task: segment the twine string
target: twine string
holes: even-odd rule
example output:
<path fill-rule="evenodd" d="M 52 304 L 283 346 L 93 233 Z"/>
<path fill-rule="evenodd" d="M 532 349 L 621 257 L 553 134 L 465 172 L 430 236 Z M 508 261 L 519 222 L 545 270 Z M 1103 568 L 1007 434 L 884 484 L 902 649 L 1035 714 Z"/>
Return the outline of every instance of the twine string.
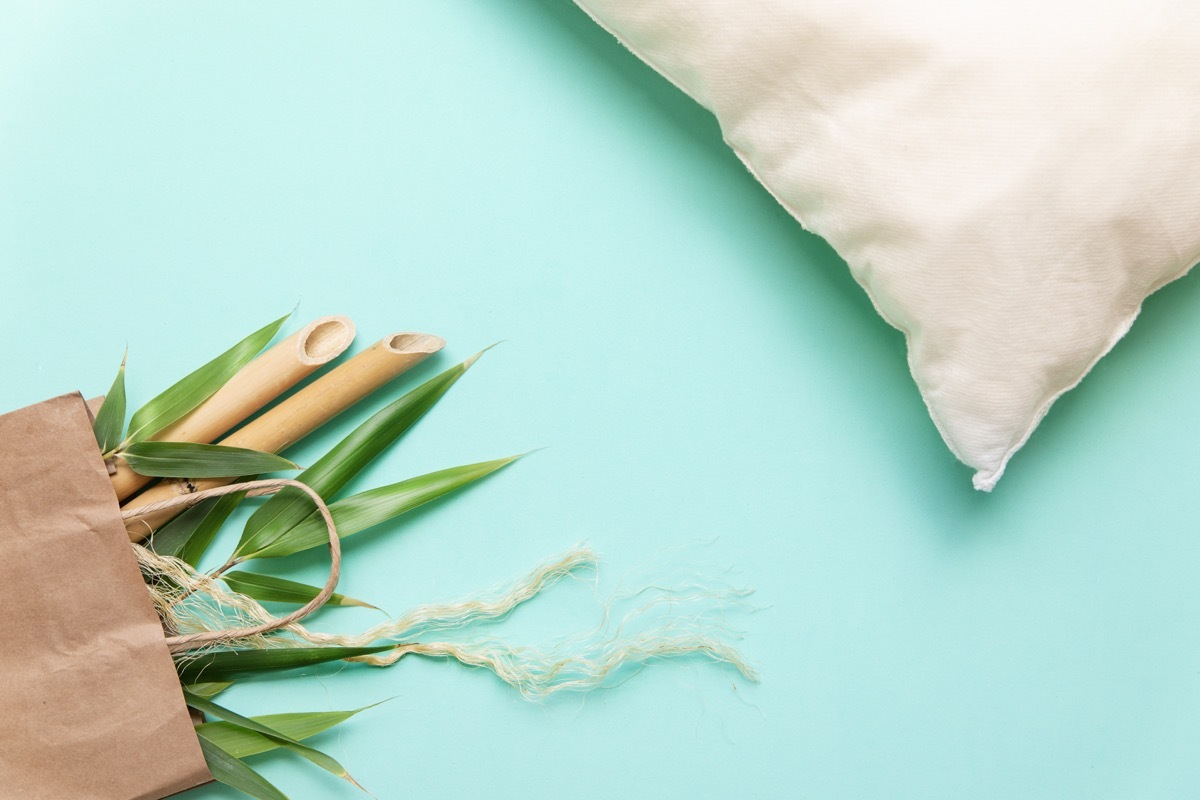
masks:
<path fill-rule="evenodd" d="M 340 539 L 330 510 L 318 493 L 306 484 L 296 480 L 280 478 L 249 481 L 190 493 L 151 504 L 143 507 L 121 512 L 124 520 L 182 506 L 191 506 L 208 499 L 244 491 L 250 496 L 261 496 L 275 493 L 289 487 L 302 491 L 312 500 L 325 523 L 328 531 L 331 562 L 329 577 L 320 592 L 304 606 L 286 615 L 255 626 L 166 637 L 166 643 L 173 654 L 216 642 L 227 642 L 268 633 L 302 620 L 323 606 L 333 595 L 340 577 L 341 565 Z"/>

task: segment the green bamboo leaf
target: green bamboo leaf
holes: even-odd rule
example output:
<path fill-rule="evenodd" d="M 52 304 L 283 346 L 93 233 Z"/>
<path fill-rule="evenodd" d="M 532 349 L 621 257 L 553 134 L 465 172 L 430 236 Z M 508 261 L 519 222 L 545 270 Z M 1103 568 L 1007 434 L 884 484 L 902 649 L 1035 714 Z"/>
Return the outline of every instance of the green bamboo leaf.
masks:
<path fill-rule="evenodd" d="M 321 589 L 317 587 L 269 575 L 238 570 L 225 573 L 221 577 L 233 590 L 259 601 L 302 604 L 307 603 L 318 595 Z M 356 606 L 380 610 L 376 607 L 361 600 L 335 593 L 328 601 L 329 605 Z"/>
<path fill-rule="evenodd" d="M 226 682 L 215 682 L 209 683 L 205 682 L 193 684 L 185 687 L 186 690 L 205 698 L 212 698 L 234 685 L 233 682 L 228 681 Z"/>
<path fill-rule="evenodd" d="M 452 468 L 416 477 L 394 484 L 366 491 L 329 505 L 341 539 L 393 518 L 483 478 L 512 463 L 522 456 L 514 456 L 506 458 Z M 323 519 L 316 517 L 305 520 L 279 539 L 258 551 L 241 555 L 240 559 L 281 557 L 324 544 L 328 541 L 328 533 Z"/>
<path fill-rule="evenodd" d="M 433 378 L 382 409 L 352 432 L 315 463 L 296 477 L 328 501 L 354 477 L 421 419 L 482 354 L 482 352 Z M 315 512 L 311 499 L 300 490 L 284 489 L 264 503 L 248 520 L 234 556 L 262 550 Z"/>
<path fill-rule="evenodd" d="M 197 655 L 188 655 L 175 664 L 181 681 L 184 685 L 201 682 L 221 682 L 256 676 L 275 671 L 295 669 L 338 660 L 382 652 L 395 648 L 394 644 L 366 647 L 327 647 L 287 648 L 260 650 L 231 650 L 203 652 Z"/>
<path fill-rule="evenodd" d="M 290 737 L 262 723 L 236 713 L 207 699 L 191 693 L 184 689 L 183 694 L 188 705 L 204 713 L 212 715 L 241 728 L 260 734 L 284 748 L 308 760 L 315 765 L 361 789 L 360 785 L 336 759 L 316 749 L 309 747 Z"/>
<path fill-rule="evenodd" d="M 222 749 L 202 734 L 197 737 L 209 770 L 215 780 L 259 800 L 288 800 L 290 799 L 258 773 L 240 760 Z"/>
<path fill-rule="evenodd" d="M 126 404 L 125 375 L 127 353 L 126 353 L 111 387 L 96 415 L 93 428 L 101 451 L 107 458 L 120 444 L 125 422 Z"/>
<path fill-rule="evenodd" d="M 251 719 L 295 740 L 303 740 L 332 728 L 372 706 L 348 711 L 318 712 L 301 712 L 256 716 Z M 218 721 L 205 723 L 196 727 L 196 732 L 237 758 L 244 758 L 279 748 L 278 743 L 259 733 L 227 722 Z"/>
<path fill-rule="evenodd" d="M 191 478 L 220 478 L 252 473 L 263 473 L 300 468 L 286 458 L 270 453 L 244 448 L 186 442 L 162 442 L 144 441 L 129 445 L 120 452 L 133 471 L 148 477 Z"/>
<path fill-rule="evenodd" d="M 148 402 L 132 416 L 127 442 L 137 442 L 147 439 L 178 420 L 194 409 L 215 392 L 252 359 L 268 344 L 291 314 L 289 314 L 261 328 L 216 358 L 191 373 Z"/>
<path fill-rule="evenodd" d="M 150 543 L 155 552 L 161 555 L 177 557 L 193 566 L 197 565 L 224 523 L 245 497 L 244 491 L 206 500 L 188 509 L 152 534 Z M 238 478 L 235 482 L 242 482 L 253 477 Z"/>

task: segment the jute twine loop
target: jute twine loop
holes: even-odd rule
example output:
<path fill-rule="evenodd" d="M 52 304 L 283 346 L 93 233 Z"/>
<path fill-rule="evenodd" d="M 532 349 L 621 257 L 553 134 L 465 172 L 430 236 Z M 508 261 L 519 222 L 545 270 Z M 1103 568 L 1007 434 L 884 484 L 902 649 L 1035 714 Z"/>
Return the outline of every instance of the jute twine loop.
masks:
<path fill-rule="evenodd" d="M 256 626 L 167 637 L 166 641 L 172 653 L 183 652 L 201 645 L 231 641 L 267 633 L 292 624 L 306 617 L 324 605 L 334 593 L 340 576 L 341 558 L 340 539 L 330 510 L 318 493 L 306 484 L 292 479 L 266 479 L 233 484 L 183 495 L 122 513 L 122 518 L 127 519 L 182 506 L 191 506 L 208 499 L 244 491 L 250 496 L 261 496 L 275 493 L 289 487 L 302 491 L 314 502 L 328 530 L 331 559 L 330 574 L 322 590 L 308 603 L 290 614 Z"/>

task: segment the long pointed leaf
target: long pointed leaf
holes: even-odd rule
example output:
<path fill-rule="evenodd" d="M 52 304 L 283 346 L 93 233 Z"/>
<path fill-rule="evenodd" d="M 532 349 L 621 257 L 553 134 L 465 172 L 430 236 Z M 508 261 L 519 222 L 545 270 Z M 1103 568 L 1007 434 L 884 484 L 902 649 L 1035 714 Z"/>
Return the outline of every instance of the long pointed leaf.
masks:
<path fill-rule="evenodd" d="M 429 380 L 379 411 L 336 445 L 324 456 L 297 477 L 328 501 L 354 477 L 414 425 L 450 388 L 483 353 L 479 353 Z M 315 513 L 310 499 L 299 490 L 285 489 L 268 500 L 248 519 L 234 557 L 265 548 L 307 517 Z"/>
<path fill-rule="evenodd" d="M 204 501 L 188 509 L 152 534 L 150 543 L 154 551 L 161 555 L 177 557 L 193 566 L 197 565 L 224 523 L 245 497 L 244 491 Z M 252 478 L 239 478 L 235 483 Z"/>
<path fill-rule="evenodd" d="M 148 402 L 133 415 L 127 440 L 133 442 L 145 440 L 177 421 L 213 394 L 250 361 L 268 344 L 291 314 L 289 314 L 259 329 L 219 356 L 191 373 Z"/>
<path fill-rule="evenodd" d="M 251 719 L 295 740 L 303 740 L 336 726 L 371 706 L 348 711 L 314 712 L 300 712 L 255 716 Z M 225 722 L 218 721 L 205 723 L 196 727 L 197 732 L 237 758 L 244 758 L 279 748 L 278 743 L 254 731 Z"/>
<path fill-rule="evenodd" d="M 224 573 L 221 577 L 233 590 L 259 601 L 301 604 L 307 603 L 319 594 L 321 588 L 269 575 L 238 570 Z M 357 599 L 336 593 L 327 601 L 331 605 L 367 607 L 378 610 L 376 607 Z"/>
<path fill-rule="evenodd" d="M 215 780 L 259 800 L 289 800 L 289 798 L 257 772 L 241 761 L 221 748 L 202 734 L 198 738 L 208 768 Z"/>
<path fill-rule="evenodd" d="M 393 518 L 483 478 L 512 463 L 522 456 L 512 457 L 457 467 L 428 474 L 357 494 L 332 504 L 330 508 L 340 536 L 344 538 Z M 305 520 L 279 539 L 259 551 L 242 555 L 241 559 L 280 557 L 325 544 L 328 540 L 328 534 L 323 520 L 318 517 Z"/>
<path fill-rule="evenodd" d="M 211 683 L 196 683 L 185 687 L 186 690 L 205 698 L 212 698 L 234 685 L 233 682 L 215 682 Z M 235 753 L 234 753 L 235 756 L 242 757 Z"/>
<path fill-rule="evenodd" d="M 368 655 L 392 649 L 397 645 L 390 644 L 368 647 L 323 647 L 212 651 L 188 656 L 175 664 L 182 683 L 186 685 L 201 682 L 221 682 L 262 675 L 271 672 L 301 668 L 357 656 Z"/>
<path fill-rule="evenodd" d="M 305 745 L 294 739 L 262 723 L 236 713 L 207 699 L 190 692 L 183 690 L 185 700 L 189 706 L 205 713 L 210 714 L 234 725 L 259 734 L 275 742 L 280 746 L 297 754 L 330 773 L 349 782 L 359 788 L 362 788 L 338 761 L 325 753 Z"/>
<path fill-rule="evenodd" d="M 125 374 L 127 353 L 122 361 L 112 385 L 95 417 L 94 431 L 101 451 L 106 457 L 120 444 L 125 422 L 126 406 Z"/>
<path fill-rule="evenodd" d="M 219 445 L 184 442 L 164 442 L 145 441 L 128 445 L 121 453 L 133 471 L 149 477 L 188 478 L 211 478 L 230 477 L 251 473 L 263 473 L 300 468 L 295 463 L 275 454 L 249 449 Z"/>

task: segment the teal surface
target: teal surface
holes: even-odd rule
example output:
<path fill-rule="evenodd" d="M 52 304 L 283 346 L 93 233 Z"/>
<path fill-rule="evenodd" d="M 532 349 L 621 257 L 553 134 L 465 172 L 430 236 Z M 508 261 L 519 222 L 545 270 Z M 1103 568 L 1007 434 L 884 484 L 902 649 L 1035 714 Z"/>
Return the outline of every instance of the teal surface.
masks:
<path fill-rule="evenodd" d="M 695 660 L 654 665 L 612 690 L 530 704 L 486 672 L 410 659 L 390 670 L 320 668 L 317 678 L 273 680 L 237 688 L 227 702 L 242 713 L 343 708 L 394 698 L 317 740 L 380 798 L 443 796 L 625 798 L 1192 798 L 1200 794 L 1200 539 L 1197 528 L 1200 283 L 1190 277 L 1152 298 L 1130 337 L 1054 409 L 992 495 L 979 495 L 938 438 L 907 372 L 901 335 L 884 325 L 829 247 L 798 229 L 725 149 L 714 121 L 562 0 L 312 3 L 0 3 L 0 332 L 5 340 L 0 408 L 10 409 L 70 390 L 103 393 L 128 343 L 130 397 L 142 400 L 252 329 L 299 303 L 298 318 L 345 312 L 359 324 L 359 348 L 393 330 L 424 330 L 445 336 L 449 348 L 422 376 L 503 339 L 362 485 L 375 485 L 440 467 L 548 447 L 463 496 L 347 544 L 345 590 L 395 612 L 499 583 L 583 539 L 605 555 L 599 582 L 560 585 L 503 625 L 505 638 L 535 645 L 597 624 L 600 599 L 619 585 L 689 565 L 756 589 L 754 613 L 729 612 L 762 684 Z M 266 756 L 255 763 L 294 798 L 353 798 L 361 794 L 296 759 Z M 380 619 L 365 609 L 331 609 L 320 625 L 355 631 Z M 292 454 L 308 463 L 351 426 L 347 418 Z M 324 566 L 318 557 L 283 563 L 284 575 L 319 582 Z M 185 797 L 212 800 L 236 795 L 208 786 Z"/>

